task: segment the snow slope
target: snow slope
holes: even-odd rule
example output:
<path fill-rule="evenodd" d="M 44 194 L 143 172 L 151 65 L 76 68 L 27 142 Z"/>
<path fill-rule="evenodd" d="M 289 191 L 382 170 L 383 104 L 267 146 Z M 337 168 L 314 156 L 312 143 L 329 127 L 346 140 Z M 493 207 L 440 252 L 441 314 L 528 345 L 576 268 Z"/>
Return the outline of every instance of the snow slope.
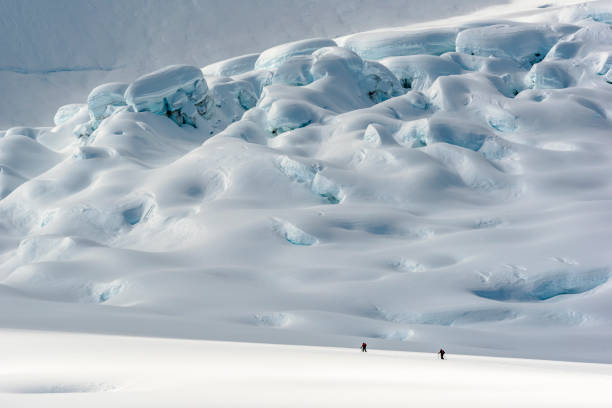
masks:
<path fill-rule="evenodd" d="M 16 125 L 49 126 L 58 106 L 82 101 L 93 87 L 103 82 L 129 81 L 138 76 L 167 65 L 180 63 L 201 66 L 226 58 L 257 52 L 281 43 L 312 37 L 329 37 L 382 27 L 394 26 L 471 12 L 488 5 L 504 3 L 506 0 L 432 0 L 425 3 L 413 0 L 387 0 L 383 7 L 377 0 L 317 0 L 299 1 L 271 0 L 182 0 L 178 1 L 146 0 L 106 0 L 102 2 L 94 0 L 0 0 L 0 35 L 3 40 L 0 46 L 0 131 Z"/>
<path fill-rule="evenodd" d="M 612 367 L 605 365 L 447 355 L 447 361 L 440 361 L 434 353 L 412 353 L 371 350 L 363 354 L 357 349 L 305 347 L 109 336 L 2 331 L 4 357 L 0 372 L 0 405 L 10 407 L 26 407 L 43 406 L 51 408 L 127 406 L 132 407 L 202 407 L 358 407 L 414 405 L 420 407 L 555 407 L 609 407 L 609 387 L 612 380 Z"/>
<path fill-rule="evenodd" d="M 443 345 L 452 353 L 600 362 L 612 362 L 610 218 L 611 183 L 612 11 L 609 1 L 575 5 L 538 7 L 523 3 L 463 17 L 334 38 L 308 38 L 203 67 L 175 65 L 121 82 L 93 87 L 89 96 L 58 110 L 55 127 L 18 127 L 0 133 L 0 327 L 7 328 L 201 339 L 352 347 L 365 339 L 376 349 L 434 351 Z"/>

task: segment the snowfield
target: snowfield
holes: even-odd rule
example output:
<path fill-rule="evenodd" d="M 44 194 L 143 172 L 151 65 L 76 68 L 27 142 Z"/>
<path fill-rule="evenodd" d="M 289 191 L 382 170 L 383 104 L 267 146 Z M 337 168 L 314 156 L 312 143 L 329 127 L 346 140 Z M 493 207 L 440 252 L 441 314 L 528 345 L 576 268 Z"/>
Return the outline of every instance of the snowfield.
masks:
<path fill-rule="evenodd" d="M 5 406 L 167 406 L 366 406 L 414 403 L 420 406 L 604 406 L 612 359 L 612 228 L 612 6 L 609 1 L 536 3 L 521 1 L 460 16 L 485 2 L 458 2 L 454 17 L 433 21 L 436 2 L 424 7 L 421 23 L 393 28 L 399 1 L 372 13 L 374 31 L 361 32 L 353 25 L 375 2 L 363 1 L 349 13 L 341 1 L 329 3 L 335 14 L 319 20 L 305 14 L 283 23 L 287 31 L 305 35 L 279 45 L 281 35 L 219 32 L 215 50 L 240 50 L 232 55 L 204 54 L 189 41 L 165 55 L 161 50 L 180 29 L 169 26 L 168 36 L 139 50 L 155 59 L 115 77 L 88 76 L 86 92 L 76 85 L 40 104 L 28 94 L 7 90 L 5 101 L 25 97 L 32 106 L 32 121 L 0 131 L 0 327 L 2 331 L 0 401 Z M 131 38 L 123 49 L 101 44 L 99 66 L 107 55 L 120 63 L 131 47 Z M 54 126 L 37 126 L 48 101 L 55 102 Z M 63 85 L 47 67 L 38 66 L 42 80 L 62 89 Z M 0 71 L 1 86 L 16 86 L 11 75 L 33 74 Z M 128 18 L 117 1 L 99 11 Z M 435 352 L 442 346 L 450 353 L 448 362 L 435 361 Z M 363 340 L 373 349 L 366 356 L 356 350 Z M 31 56 L 23 67 L 53 60 Z M 508 359 L 513 357 L 577 362 L 569 363 Z M 187 6 L 167 13 L 194 13 Z M 252 5 L 254 22 L 263 11 Z M 10 3 L 11 12 L 23 10 L 21 4 Z M 78 19 L 73 28 L 87 33 Z M 66 105 L 55 103 L 79 94 Z M 240 35 L 256 38 L 247 45 Z"/>
<path fill-rule="evenodd" d="M 0 405 L 8 407 L 104 407 L 113 406 L 146 407 L 315 407 L 361 407 L 414 405 L 420 407 L 534 407 L 608 407 L 612 368 L 608 365 L 449 355 L 442 361 L 433 353 L 414 353 L 373 350 L 363 353 L 357 349 L 272 345 L 114 336 L 101 336 L 45 332 L 2 331 L 4 361 L 0 369 Z"/>

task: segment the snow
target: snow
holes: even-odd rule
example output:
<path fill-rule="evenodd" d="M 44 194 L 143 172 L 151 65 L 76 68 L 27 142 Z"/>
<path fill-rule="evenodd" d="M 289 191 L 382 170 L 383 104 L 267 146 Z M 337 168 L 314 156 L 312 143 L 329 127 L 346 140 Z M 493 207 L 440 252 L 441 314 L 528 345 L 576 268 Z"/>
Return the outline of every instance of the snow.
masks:
<path fill-rule="evenodd" d="M 202 68 L 202 70 L 205 76 L 233 76 L 245 73 L 253 70 L 259 54 L 255 53 L 237 57 L 231 58 L 208 65 Z"/>
<path fill-rule="evenodd" d="M 247 54 L 253 55 L 280 44 L 311 38 L 328 38 L 384 27 L 403 25 L 472 12 L 494 4 L 503 4 L 508 0 L 432 0 L 425 4 L 416 0 L 388 0 L 388 7 L 380 7 L 379 0 L 360 0 L 348 3 L 344 0 L 320 0 L 298 1 L 270 0 L 265 4 L 240 0 L 196 0 L 180 7 L 165 0 L 108 0 L 102 4 L 97 0 L 61 0 L 57 3 L 44 0 L 31 0 L 26 4 L 19 0 L 3 0 L 3 12 L 0 18 L 0 31 L 3 39 L 0 66 L 0 92 L 11 97 L 0 98 L 0 130 L 27 123 L 33 126 L 48 126 L 59 106 L 84 101 L 91 89 L 103 83 L 132 81 L 138 77 L 171 64 L 186 64 L 200 67 Z M 232 75 L 252 68 L 253 58 L 247 57 L 234 68 L 220 71 L 219 75 Z"/>
<path fill-rule="evenodd" d="M 562 89 L 572 85 L 573 79 L 558 63 L 545 61 L 534 66 L 529 73 L 527 79 L 528 87 L 536 89 Z"/>
<path fill-rule="evenodd" d="M 271 82 L 276 83 L 297 86 L 302 86 L 311 83 L 314 79 L 310 71 L 312 63 L 312 57 L 309 55 L 305 55 L 301 56 L 297 56 L 289 58 L 279 66 L 279 67 L 273 74 Z"/>
<path fill-rule="evenodd" d="M 546 26 L 535 24 L 522 25 L 518 24 L 509 25 L 505 24 L 494 25 L 467 29 L 457 34 L 456 50 L 461 53 L 486 57 L 492 56 L 500 58 L 512 59 L 522 66 L 529 67 L 542 60 L 557 41 L 564 36 L 570 34 L 579 28 L 567 25 L 557 26 Z"/>
<path fill-rule="evenodd" d="M 457 355 L 448 349 L 444 362 L 434 353 L 383 352 L 369 345 L 367 353 L 362 353 L 356 344 L 351 348 L 307 347 L 169 339 L 144 337 L 106 336 L 88 334 L 2 330 L 4 363 L 1 369 L 0 402 L 3 406 L 90 407 L 126 406 L 135 407 L 199 406 L 232 407 L 308 407 L 317 406 L 352 407 L 391 406 L 409 403 L 424 407 L 487 407 L 493 402 L 498 407 L 606 407 L 609 403 L 607 386 L 612 372 L 608 365 L 477 357 Z M 264 325 L 292 324 L 288 317 L 279 313 L 266 313 L 253 318 Z M 402 337 L 410 333 L 390 332 L 389 337 Z"/>
<path fill-rule="evenodd" d="M 455 50 L 455 38 L 457 34 L 456 30 L 452 29 L 443 29 L 439 30 L 412 31 L 404 32 L 398 31 L 357 34 L 344 38 L 340 45 L 352 50 L 365 59 L 377 60 L 388 57 L 399 56 L 405 56 L 423 54 L 438 55 Z"/>
<path fill-rule="evenodd" d="M 309 246 L 318 243 L 317 239 L 289 222 L 279 219 L 274 219 L 275 226 L 274 227 L 277 232 L 285 239 L 290 243 L 294 245 L 302 245 Z"/>
<path fill-rule="evenodd" d="M 124 97 L 125 92 L 128 87 L 128 84 L 122 83 L 109 83 L 98 86 L 91 91 L 87 99 L 87 104 L 91 119 L 95 121 L 99 122 L 112 114 L 116 107 L 125 106 L 127 105 Z M 58 125 L 62 123 L 55 123 Z"/>
<path fill-rule="evenodd" d="M 610 271 L 606 269 L 597 269 L 576 272 L 572 271 L 557 272 L 530 282 L 522 279 L 518 282 L 514 283 L 498 285 L 495 289 L 487 290 L 476 290 L 475 292 L 478 296 L 503 301 L 524 301 L 545 300 L 563 295 L 584 293 L 606 283 L 610 276 Z"/>
<path fill-rule="evenodd" d="M 291 179 L 298 182 L 306 185 L 316 194 L 320 196 L 330 203 L 337 204 L 343 199 L 343 193 L 341 188 L 332 181 L 320 174 L 319 170 L 317 166 L 309 167 L 286 156 L 282 156 L 279 160 L 278 164 L 281 171 Z"/>
<path fill-rule="evenodd" d="M 276 68 L 291 57 L 303 55 L 309 55 L 320 48 L 337 46 L 336 44 L 332 39 L 318 38 L 313 39 L 302 40 L 277 46 L 262 52 L 257 59 L 254 66 L 254 69 L 269 69 Z"/>
<path fill-rule="evenodd" d="M 71 119 L 81 108 L 81 104 L 69 104 L 60 107 L 57 111 L 54 117 L 53 121 L 56 126 L 58 126 Z"/>
<path fill-rule="evenodd" d="M 452 61 L 440 57 L 427 55 L 409 55 L 411 56 L 390 57 L 379 61 L 390 70 L 395 75 L 402 85 L 403 88 L 408 88 L 418 90 L 428 89 L 436 79 L 441 76 L 455 75 L 463 73 L 461 67 Z"/>
<path fill-rule="evenodd" d="M 204 115 L 207 110 L 205 104 L 208 88 L 207 84 L 200 69 L 196 67 L 184 65 L 173 65 L 140 77 L 130 84 L 125 91 L 125 102 L 136 112 L 146 111 L 158 114 L 167 115 L 179 125 L 186 123 L 196 127 L 197 114 Z"/>
<path fill-rule="evenodd" d="M 74 100 L 53 99 L 53 110 L 23 87 L 7 87 L 3 103 L 30 95 L 21 125 L 0 132 L 0 327 L 6 346 L 0 373 L 0 404 L 8 406 L 158 406 L 207 404 L 213 406 L 359 406 L 413 404 L 433 406 L 604 406 L 608 365 L 612 361 L 610 312 L 612 149 L 610 142 L 612 38 L 609 1 L 581 4 L 516 2 L 461 16 L 429 22 L 418 13 L 442 19 L 433 0 L 407 12 L 405 2 L 389 1 L 388 9 L 366 0 L 356 5 L 333 0 L 296 17 L 303 4 L 283 20 L 272 9 L 286 10 L 283 2 L 260 8 L 242 3 L 241 16 L 225 25 L 244 23 L 244 29 L 232 31 L 201 17 L 202 9 L 224 22 L 221 3 L 193 2 L 182 11 L 147 8 L 156 42 L 142 48 L 152 36 L 133 37 L 141 50 L 130 55 L 101 42 L 96 24 L 89 40 L 103 49 L 95 62 L 84 53 L 75 65 L 103 67 L 151 55 L 146 70 L 113 68 L 106 77 L 64 72 L 66 78 L 88 77 L 84 84 L 64 87 Z M 374 26 L 354 27 L 352 17 L 369 15 L 380 30 L 355 33 Z M 396 28 L 388 27 L 402 15 L 421 16 L 421 22 Z M 42 77 L 55 86 L 65 86 L 58 73 L 9 74 Z M 131 7 L 112 2 L 99 7 L 100 13 L 122 13 Z M 187 34 L 197 25 L 197 36 L 176 38 L 178 12 Z M 54 124 L 41 128 L 37 113 L 56 112 Z M 481 2 L 458 2 L 460 12 L 481 8 Z M 444 363 L 431 354 L 443 346 L 451 353 Z M 29 57 L 32 69 L 47 72 L 42 59 Z M 259 18 L 266 21 L 261 35 L 248 29 Z M 353 349 L 364 341 L 371 346 L 368 355 Z M 62 62 L 63 46 L 48 64 Z"/>

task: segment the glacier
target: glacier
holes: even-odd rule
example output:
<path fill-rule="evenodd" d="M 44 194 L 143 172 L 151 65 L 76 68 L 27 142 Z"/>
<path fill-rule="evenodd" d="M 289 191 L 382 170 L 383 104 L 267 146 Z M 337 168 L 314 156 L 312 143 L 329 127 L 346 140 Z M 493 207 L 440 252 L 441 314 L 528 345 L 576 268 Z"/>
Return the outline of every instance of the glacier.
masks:
<path fill-rule="evenodd" d="M 333 30 L 324 29 L 335 17 L 323 12 L 320 25 L 305 33 L 302 20 L 268 20 L 264 31 L 289 32 L 294 24 L 300 37 L 278 35 L 238 46 L 228 39 L 224 54 L 210 34 L 171 40 L 159 35 L 149 51 L 161 59 L 121 76 L 85 74 L 78 94 L 69 87 L 56 100 L 29 98 L 29 118 L 0 132 L 0 328 L 160 337 L 353 347 L 365 339 L 372 349 L 431 352 L 443 345 L 456 353 L 609 363 L 610 326 L 610 216 L 612 37 L 607 2 L 579 5 L 555 3 L 542 8 L 521 1 L 469 15 L 392 27 L 395 16 L 383 25 L 356 27 L 348 19 Z M 98 62 L 83 54 L 78 66 L 103 68 L 124 61 L 102 53 Z M 37 103 L 54 103 L 43 127 L 35 117 Z M 24 97 L 29 89 L 13 90 L 1 71 L 8 97 Z M 333 2 L 340 15 L 364 14 Z M 30 66 L 41 72 L 50 67 L 35 59 Z M 159 24 L 156 34 L 177 29 Z M 201 3 L 195 2 L 193 13 L 199 15 Z M 45 74 L 50 82 L 61 73 Z M 258 17 L 261 10 L 244 6 Z"/>

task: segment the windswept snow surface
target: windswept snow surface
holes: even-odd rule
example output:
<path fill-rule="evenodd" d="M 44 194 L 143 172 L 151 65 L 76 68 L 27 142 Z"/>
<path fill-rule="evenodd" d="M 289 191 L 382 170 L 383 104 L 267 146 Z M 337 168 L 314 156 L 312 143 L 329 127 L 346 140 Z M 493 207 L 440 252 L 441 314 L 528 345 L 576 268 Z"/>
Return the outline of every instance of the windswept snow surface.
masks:
<path fill-rule="evenodd" d="M 123 407 L 266 407 L 377 407 L 409 405 L 426 408 L 458 407 L 543 408 L 608 407 L 612 367 L 608 365 L 478 357 L 447 354 L 447 361 L 440 361 L 435 353 L 414 353 L 374 350 L 363 353 L 357 348 L 308 347 L 133 337 L 1 330 L 3 356 L 0 368 L 0 403 L 3 407 L 90 408 Z"/>
<path fill-rule="evenodd" d="M 0 328 L 352 347 L 366 340 L 373 348 L 431 352 L 443 346 L 453 353 L 612 363 L 612 251 L 612 177 L 612 80 L 612 7 L 608 1 L 587 4 L 540 7 L 528 4 L 414 26 L 361 33 L 333 39 L 309 38 L 207 66 L 176 65 L 106 84 L 98 83 L 71 105 L 58 107 L 54 127 L 16 127 L 0 133 Z"/>

